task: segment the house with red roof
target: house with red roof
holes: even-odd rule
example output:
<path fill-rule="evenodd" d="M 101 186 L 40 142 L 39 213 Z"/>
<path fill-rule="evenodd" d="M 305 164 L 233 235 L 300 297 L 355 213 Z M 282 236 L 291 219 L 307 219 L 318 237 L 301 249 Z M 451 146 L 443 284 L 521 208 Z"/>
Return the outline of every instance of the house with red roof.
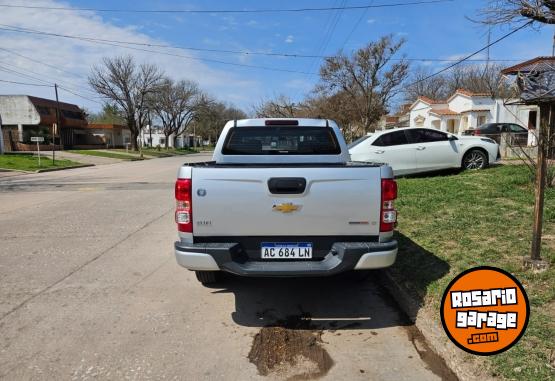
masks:
<path fill-rule="evenodd" d="M 486 123 L 515 123 L 532 130 L 539 126 L 539 108 L 533 105 L 511 104 L 500 98 L 494 98 L 488 93 L 476 93 L 463 89 L 459 89 L 447 99 L 438 100 L 420 96 L 410 107 L 409 127 L 426 127 L 461 135 L 467 130 L 476 128 Z"/>

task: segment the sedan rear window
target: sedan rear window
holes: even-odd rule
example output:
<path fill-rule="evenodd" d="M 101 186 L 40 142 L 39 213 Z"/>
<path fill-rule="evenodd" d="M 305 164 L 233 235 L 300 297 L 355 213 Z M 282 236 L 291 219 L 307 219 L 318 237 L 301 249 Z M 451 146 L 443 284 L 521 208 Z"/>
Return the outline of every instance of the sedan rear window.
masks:
<path fill-rule="evenodd" d="M 411 137 L 411 141 L 414 143 L 428 143 L 442 141 L 448 141 L 448 135 L 442 132 L 429 129 L 414 129 L 412 130 L 410 129 L 406 131 Z"/>
<path fill-rule="evenodd" d="M 373 142 L 372 145 L 377 146 L 388 146 L 401 145 L 408 144 L 408 141 L 404 131 L 397 131 L 395 132 L 387 133 L 382 135 Z"/>
<path fill-rule="evenodd" d="M 273 127 L 265 126 L 263 127 L 239 127 L 230 129 L 223 148 L 222 153 L 228 155 L 336 155 L 342 153 L 333 129 L 326 127 L 309 127 L 287 126 Z"/>

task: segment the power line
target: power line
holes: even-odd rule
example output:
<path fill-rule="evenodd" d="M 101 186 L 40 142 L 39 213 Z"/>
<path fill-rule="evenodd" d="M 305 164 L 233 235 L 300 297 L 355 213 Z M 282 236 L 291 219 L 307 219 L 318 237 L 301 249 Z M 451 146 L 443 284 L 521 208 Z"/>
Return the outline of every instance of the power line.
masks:
<path fill-rule="evenodd" d="M 104 40 L 92 38 L 66 35 L 44 32 L 32 29 L 11 27 L 12 29 L 4 28 L 0 27 L 0 30 L 23 33 L 68 38 L 92 43 L 101 44 L 120 47 L 132 50 L 154 53 L 198 61 L 210 62 L 227 65 L 241 67 L 254 68 L 264 70 L 314 75 L 317 73 L 311 73 L 295 70 L 271 67 L 258 65 L 244 64 L 207 58 L 182 55 L 178 54 L 134 47 L 123 45 L 117 42 L 107 42 L 110 40 Z"/>
<path fill-rule="evenodd" d="M 32 70 L 15 65 L 1 61 L 0 62 L 0 66 L 5 65 L 17 68 L 26 72 L 37 75 L 41 77 L 50 78 L 52 82 L 45 81 L 41 79 L 35 77 L 29 76 L 33 79 L 49 83 L 57 83 L 72 88 L 82 91 L 85 91 L 91 94 L 97 94 L 90 90 L 85 88 L 81 88 L 81 84 L 71 82 L 61 81 L 57 78 L 33 71 Z M 26 73 L 21 73 L 28 75 Z M 46 65 L 49 66 L 51 65 Z"/>
<path fill-rule="evenodd" d="M 96 103 L 100 105 L 104 105 L 105 104 L 99 101 L 79 94 L 63 86 L 58 85 L 58 89 L 59 88 L 68 92 L 76 96 L 89 101 Z"/>
<path fill-rule="evenodd" d="M 62 34 L 42 31 L 32 29 L 22 28 L 4 24 L 0 24 L 0 30 L 11 32 L 15 32 L 41 35 L 64 38 L 99 42 L 161 48 L 178 49 L 214 53 L 220 53 L 242 55 L 250 55 L 291 58 L 329 58 L 330 56 L 319 54 L 305 54 L 295 53 L 269 52 L 238 50 L 216 49 L 164 44 L 158 44 L 96 38 L 92 37 Z M 26 57 L 12 50 L 0 47 L 0 49 L 30 60 L 36 63 L 42 64 L 74 76 L 79 77 L 80 75 L 40 61 Z M 455 62 L 459 59 L 425 58 L 394 58 L 391 60 L 399 60 L 429 62 Z M 526 59 L 490 59 L 490 62 L 521 62 Z M 475 62 L 486 62 L 488 59 L 475 59 L 466 61 Z"/>
<path fill-rule="evenodd" d="M 25 85 L 29 86 L 46 87 L 54 87 L 50 85 L 31 83 L 18 82 L 16 81 L 4 80 L 0 79 L 0 82 L 8 83 L 13 84 Z"/>
<path fill-rule="evenodd" d="M 3 82 L 18 84 L 24 84 L 34 86 L 55 87 L 55 83 L 51 83 L 36 77 L 23 73 L 17 71 L 12 69 L 6 68 L 0 65 L 0 71 L 3 71 L 14 74 L 31 79 L 33 79 L 44 83 L 46 84 L 36 84 L 17 82 L 13 81 L 1 80 Z M 58 84 L 58 88 L 62 89 L 74 95 L 79 97 L 102 105 L 103 103 L 88 97 L 84 96 L 73 91 L 64 86 Z"/>
<path fill-rule="evenodd" d="M 7 68 L 1 65 L 0 66 L 0 70 L 6 72 L 11 73 L 24 78 L 29 79 L 30 79 L 45 83 L 45 84 L 54 85 L 49 82 L 44 80 L 43 79 L 32 76 L 25 73 L 19 72 L 19 71 Z"/>
<path fill-rule="evenodd" d="M 0 64 L 0 71 L 10 72 L 14 74 L 32 79 L 45 83 L 46 84 L 38 84 L 24 83 L 12 81 L 2 80 L 2 82 L 12 83 L 17 84 L 25 84 L 35 86 L 51 87 L 55 87 L 56 83 L 51 83 L 40 78 L 35 77 L 15 70 L 4 67 Z M 102 105 L 103 103 L 91 98 L 82 95 L 70 89 L 65 86 L 62 86 L 58 84 L 58 88 L 62 89 L 76 96 L 89 101 L 97 103 Z"/>
<path fill-rule="evenodd" d="M 212 10 L 204 9 L 142 9 L 90 8 L 56 7 L 6 4 L 0 4 L 0 7 L 7 8 L 44 10 L 63 11 L 82 11 L 124 13 L 185 13 L 196 14 L 227 13 L 286 13 L 331 11 L 342 10 L 355 10 L 377 8 L 387 8 L 407 6 L 445 3 L 456 1 L 454 0 L 426 0 L 424 1 L 417 1 L 398 3 L 375 4 L 359 5 L 355 6 L 300 8 L 278 9 L 216 9 Z"/>
<path fill-rule="evenodd" d="M 359 18 L 355 23 L 353 26 L 353 27 L 345 39 L 341 47 L 341 51 L 344 48 L 354 33 L 358 28 L 361 22 L 364 18 L 366 15 L 368 11 L 368 9 L 364 9 Z M 373 4 L 374 0 L 370 3 Z"/>
<path fill-rule="evenodd" d="M 71 75 L 77 77 L 81 77 L 81 75 L 62 69 L 54 65 L 51 65 L 40 60 L 37 60 L 19 53 L 10 49 L 0 47 L 0 51 L 1 50 L 9 53 L 39 64 L 52 68 L 60 72 L 63 72 Z"/>
<path fill-rule="evenodd" d="M 454 63 L 426 77 L 419 80 L 413 82 L 403 87 L 405 89 L 414 85 L 425 81 L 443 73 L 460 64 L 468 60 L 474 56 L 480 53 L 503 40 L 533 23 L 533 20 L 527 22 L 519 27 L 493 41 L 488 43 L 487 45 L 480 49 L 468 55 Z"/>
<path fill-rule="evenodd" d="M 340 17 L 342 12 L 336 10 L 332 13 L 329 13 L 325 23 L 322 30 L 324 30 L 323 36 L 319 44 L 315 55 L 312 55 L 310 63 L 308 68 L 308 72 L 312 72 L 315 66 L 320 58 L 325 58 L 321 55 L 325 52 L 325 48 L 329 42 L 329 39 L 335 28 Z M 301 86 L 295 94 L 293 99 L 297 98 L 303 91 Z M 340 5 L 340 0 L 337 0 L 333 3 L 335 8 L 339 3 Z M 343 0 L 342 6 L 345 6 L 347 0 Z M 306 74 L 305 77 L 309 77 Z"/>

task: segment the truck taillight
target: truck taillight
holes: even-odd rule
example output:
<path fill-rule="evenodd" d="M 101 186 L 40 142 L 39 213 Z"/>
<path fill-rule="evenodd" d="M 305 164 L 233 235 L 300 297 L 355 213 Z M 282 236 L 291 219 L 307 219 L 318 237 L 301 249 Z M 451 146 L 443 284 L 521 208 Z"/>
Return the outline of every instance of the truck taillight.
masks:
<path fill-rule="evenodd" d="M 177 179 L 175 186 L 175 193 L 176 205 L 175 220 L 178 226 L 178 231 L 192 233 L 192 185 L 191 179 Z"/>
<path fill-rule="evenodd" d="M 382 179 L 381 186 L 381 200 L 380 223 L 380 232 L 388 232 L 393 230 L 397 219 L 397 212 L 394 207 L 394 201 L 397 197 L 397 183 L 392 179 Z"/>

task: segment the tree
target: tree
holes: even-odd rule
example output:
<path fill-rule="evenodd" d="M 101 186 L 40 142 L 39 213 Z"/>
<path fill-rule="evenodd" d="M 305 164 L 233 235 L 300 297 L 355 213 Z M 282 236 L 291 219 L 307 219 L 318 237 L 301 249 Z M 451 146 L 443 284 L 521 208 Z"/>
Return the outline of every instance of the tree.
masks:
<path fill-rule="evenodd" d="M 165 78 L 159 86 L 159 91 L 152 96 L 149 101 L 149 106 L 154 112 L 162 124 L 162 131 L 165 137 L 165 148 L 168 149 L 169 139 L 169 135 L 179 136 L 184 133 L 192 122 L 196 112 L 198 111 L 204 99 L 198 86 L 195 82 L 184 80 L 175 83 L 172 79 Z"/>
<path fill-rule="evenodd" d="M 302 111 L 301 112 L 302 105 L 297 104 L 284 95 L 279 95 L 275 99 L 265 100 L 261 101 L 258 105 L 253 106 L 253 110 L 256 117 L 263 118 L 280 118 L 299 117 Z"/>
<path fill-rule="evenodd" d="M 162 73 L 159 68 L 154 65 L 145 63 L 137 65 L 131 56 L 109 58 L 105 57 L 102 64 L 94 66 L 88 79 L 90 86 L 99 94 L 116 104 L 121 111 L 132 136 L 131 142 L 133 149 L 137 150 L 138 138 L 143 127 L 147 121 L 148 113 L 147 100 L 158 90 L 162 77 Z"/>
<path fill-rule="evenodd" d="M 365 133 L 360 123 L 357 123 L 357 113 L 349 95 L 343 91 L 339 91 L 330 96 L 324 96 L 316 93 L 304 103 L 304 108 L 312 117 L 330 119 L 336 121 L 342 130 L 345 139 L 349 142 L 361 136 Z"/>
<path fill-rule="evenodd" d="M 215 142 L 218 138 L 226 122 L 230 120 L 243 119 L 248 116 L 241 110 L 230 105 L 212 100 L 213 101 L 203 102 L 202 106 L 196 114 L 193 122 L 195 127 L 196 133 L 206 138 L 211 142 Z"/>
<path fill-rule="evenodd" d="M 114 124 L 125 124 L 125 118 L 123 117 L 121 112 L 116 105 L 112 103 L 106 102 L 103 106 L 102 110 L 98 113 L 93 113 L 88 115 L 88 120 L 95 123 Z"/>
<path fill-rule="evenodd" d="M 392 59 L 405 43 L 404 39 L 395 41 L 392 36 L 385 36 L 376 42 L 372 42 L 355 52 L 351 56 L 347 56 L 342 53 L 326 58 L 324 63 L 320 69 L 320 80 L 319 91 L 328 96 L 343 92 L 348 95 L 356 112 L 358 121 L 365 132 L 371 131 L 373 126 L 387 111 L 391 99 L 399 93 L 401 83 L 407 78 L 409 65 L 403 58 L 392 64 Z"/>
<path fill-rule="evenodd" d="M 474 93 L 483 93 L 491 95 L 492 98 L 505 97 L 509 96 L 511 92 L 508 83 L 501 74 L 502 67 L 500 65 L 488 63 L 488 64 L 457 65 L 450 70 L 449 73 L 437 75 L 430 77 L 432 73 L 429 69 L 421 67 L 416 68 L 411 77 L 411 84 L 404 91 L 405 99 L 410 102 L 414 101 L 418 96 L 424 96 L 433 99 L 446 99 L 453 94 L 458 89 L 464 89 Z"/>
<path fill-rule="evenodd" d="M 471 92 L 489 94 L 492 98 L 505 97 L 510 94 L 510 89 L 508 83 L 501 74 L 502 66 L 489 63 L 480 65 L 459 65 L 453 68 L 446 77 L 445 82 L 447 95 L 451 95 L 458 89 L 464 89 Z"/>
<path fill-rule="evenodd" d="M 490 0 L 487 7 L 481 10 L 481 15 L 479 19 L 481 22 L 489 25 L 508 24 L 523 21 L 531 21 L 544 24 L 555 24 L 555 1 L 551 0 Z"/>
<path fill-rule="evenodd" d="M 424 96 L 433 99 L 442 99 L 448 96 L 447 93 L 447 78 L 442 74 L 431 77 L 433 73 L 429 68 L 422 67 L 418 67 L 411 73 L 410 84 L 404 91 L 404 96 L 407 101 L 411 102 L 415 100 L 420 96 Z"/>

